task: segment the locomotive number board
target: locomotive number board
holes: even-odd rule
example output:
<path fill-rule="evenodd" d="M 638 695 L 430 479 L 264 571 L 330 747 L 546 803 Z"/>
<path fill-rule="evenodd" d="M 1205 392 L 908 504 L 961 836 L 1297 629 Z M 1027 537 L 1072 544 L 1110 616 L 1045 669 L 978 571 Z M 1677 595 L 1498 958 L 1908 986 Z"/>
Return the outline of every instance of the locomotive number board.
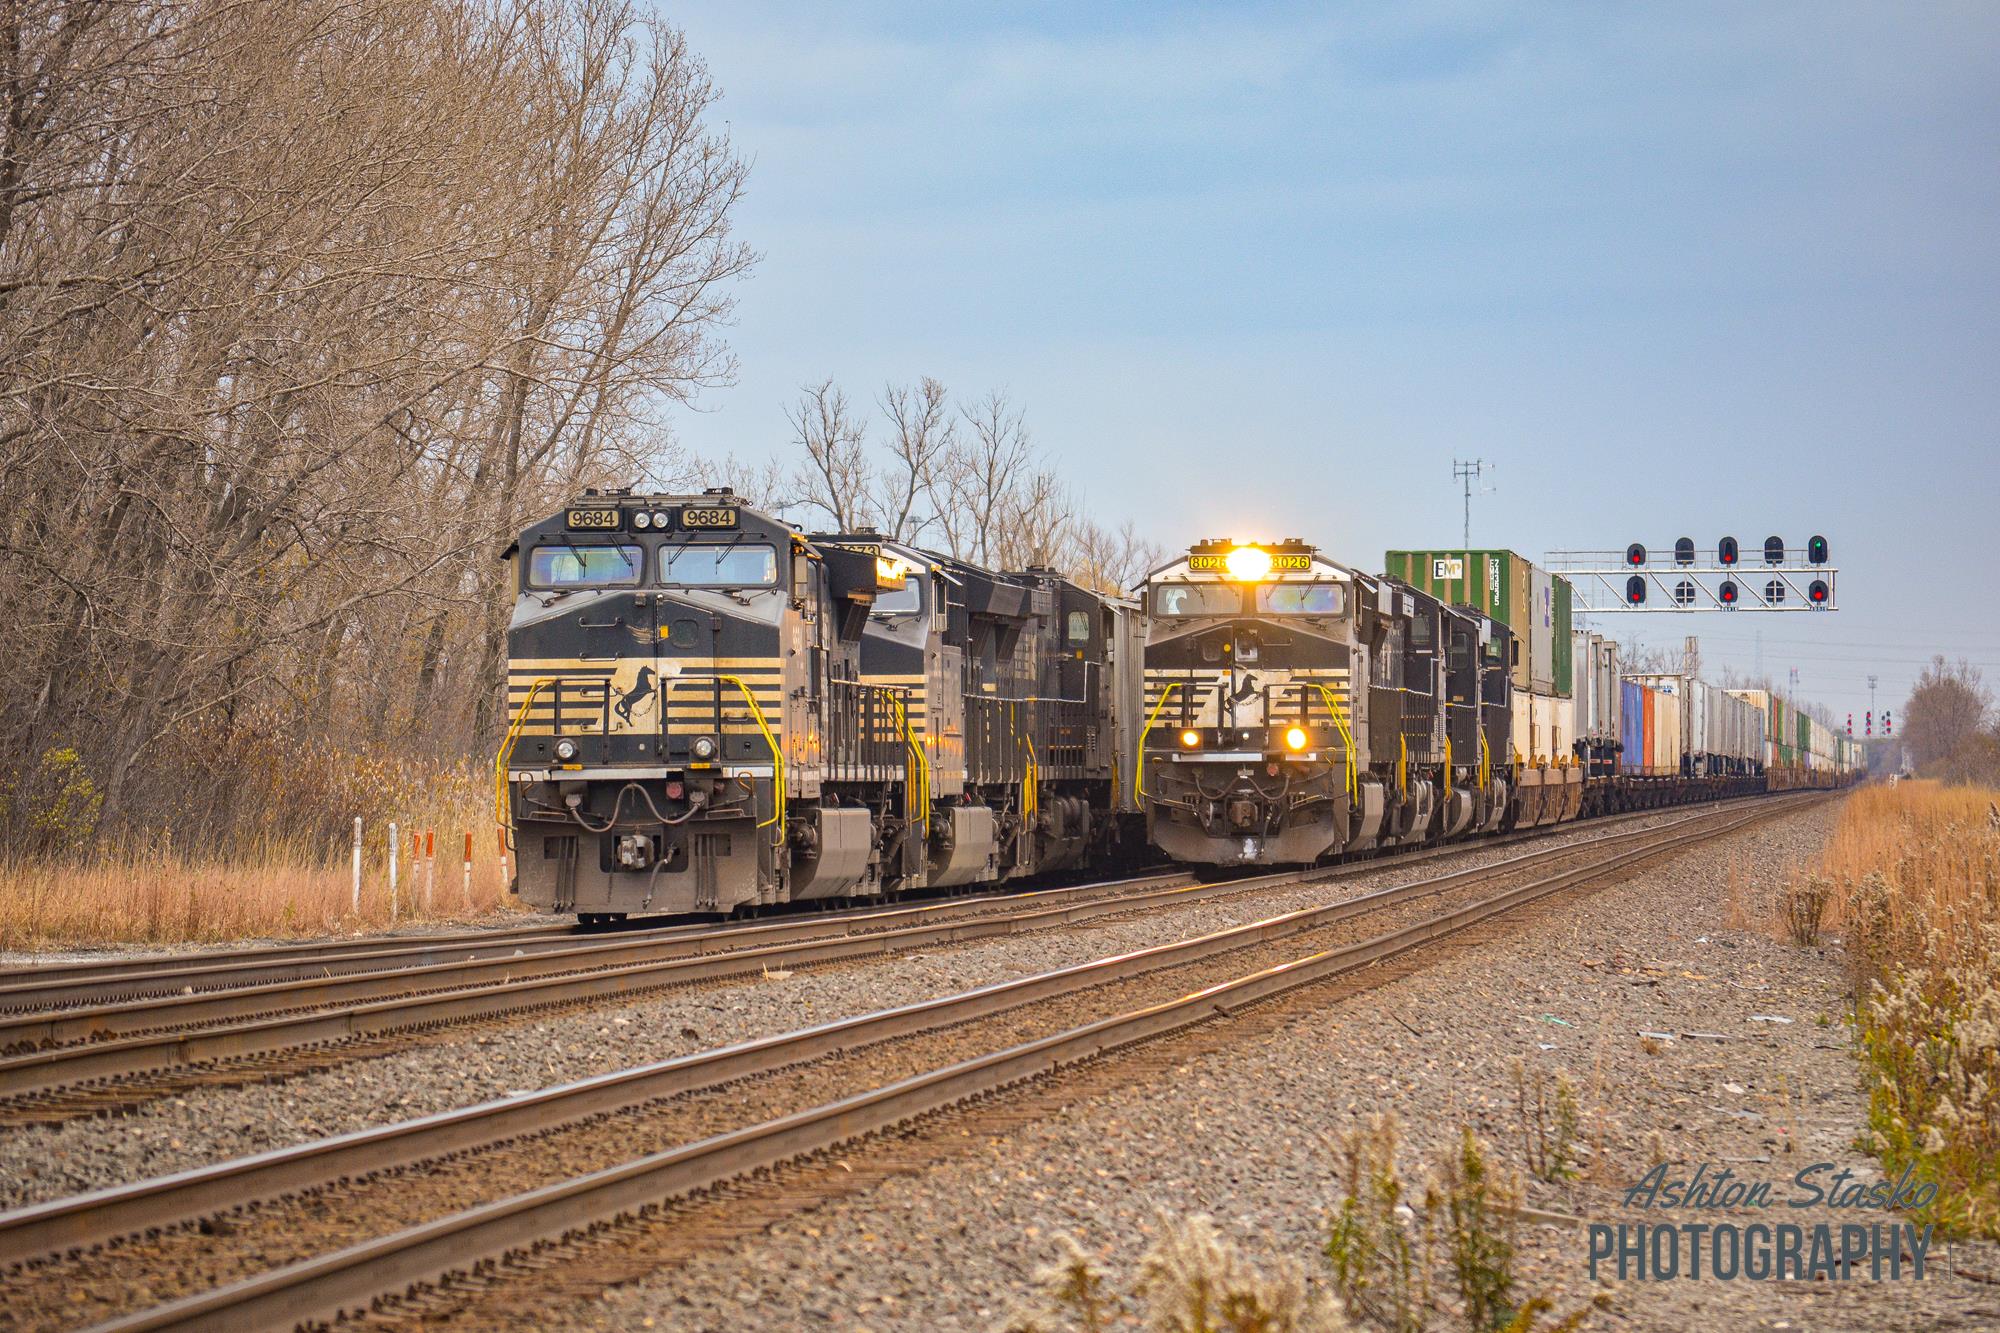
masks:
<path fill-rule="evenodd" d="M 710 507 L 684 507 L 680 512 L 680 526 L 686 530 L 705 530 L 734 529 L 739 526 L 739 516 L 736 508 L 725 506 Z"/>
<path fill-rule="evenodd" d="M 566 527 L 570 530 L 593 531 L 609 531 L 622 529 L 624 525 L 622 511 L 617 508 L 575 508 L 566 511 Z"/>
<path fill-rule="evenodd" d="M 1311 556 L 1304 554 L 1270 553 L 1270 573 L 1309 572 L 1312 568 Z M 1225 553 L 1202 553 L 1189 556 L 1188 567 L 1190 572 L 1217 573 L 1228 573 Z"/>

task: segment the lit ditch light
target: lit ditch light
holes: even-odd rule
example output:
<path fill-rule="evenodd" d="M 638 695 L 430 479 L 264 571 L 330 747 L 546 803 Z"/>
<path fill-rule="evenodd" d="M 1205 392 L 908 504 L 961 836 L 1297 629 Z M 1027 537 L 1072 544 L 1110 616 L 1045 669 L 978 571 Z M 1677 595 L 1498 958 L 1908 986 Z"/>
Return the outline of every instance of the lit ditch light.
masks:
<path fill-rule="evenodd" d="M 1200 742 L 1200 735 L 1198 731 L 1190 729 L 1180 732 L 1180 742 L 1184 748 L 1196 748 Z"/>
<path fill-rule="evenodd" d="M 1305 730 L 1294 725 L 1286 731 L 1284 739 L 1288 748 L 1295 752 L 1304 750 L 1308 745 L 1310 738 Z"/>

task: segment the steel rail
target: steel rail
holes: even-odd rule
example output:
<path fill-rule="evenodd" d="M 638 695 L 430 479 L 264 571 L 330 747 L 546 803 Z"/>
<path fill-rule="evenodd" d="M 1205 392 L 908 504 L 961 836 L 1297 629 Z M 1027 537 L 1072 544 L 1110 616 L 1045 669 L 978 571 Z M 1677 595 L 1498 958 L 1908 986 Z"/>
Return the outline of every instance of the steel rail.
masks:
<path fill-rule="evenodd" d="M 1719 827 L 1677 832 L 1588 865 L 1557 873 L 1372 938 L 1266 968 L 1180 997 L 907 1078 L 893 1084 L 549 1185 L 96 1326 L 92 1333 L 136 1333 L 140 1330 L 225 1330 L 289 1325 L 366 1309 L 373 1300 L 587 1228 L 597 1223 L 893 1128 L 1127 1046 L 1209 1021 L 1292 990 L 1352 972 L 1467 928 L 1500 913 L 1653 856 L 1757 822 L 1793 805 L 1788 803 L 1727 818 Z"/>
<path fill-rule="evenodd" d="M 1735 815 L 1740 821 L 1762 815 L 1729 811 L 1695 816 L 1665 827 L 1612 834 L 1585 844 L 1552 848 L 1198 936 L 909 1005 L 606 1074 L 549 1089 L 314 1142 L 0 1214 L 0 1267 L 88 1247 L 142 1231 L 175 1225 L 227 1208 L 497 1143 L 883 1041 L 958 1024 L 1059 995 L 1181 965 L 1328 926 L 1570 854 L 1597 852 L 1640 840 L 1640 847 L 1618 855 L 1629 860 L 1716 830 L 1685 831 L 1687 825 Z"/>
<path fill-rule="evenodd" d="M 9 1010 L 28 1015 L 63 1009 L 111 1011 L 120 1000 L 240 991 L 349 976 L 409 976 L 449 964 L 504 960 L 539 954 L 626 950 L 644 945 L 663 957 L 659 949 L 687 942 L 712 943 L 714 952 L 736 947 L 735 941 L 768 941 L 829 933 L 841 923 L 884 923 L 977 915 L 1012 902 L 1053 901 L 1145 885 L 1188 882 L 1185 872 L 1173 871 L 1067 886 L 959 897 L 901 907 L 873 906 L 844 912 L 804 914 L 778 921 L 747 924 L 687 923 L 615 932 L 567 930 L 517 937 L 468 937 L 465 933 L 411 946 L 378 939 L 374 950 L 351 949 L 332 957 L 314 954 L 291 960 L 252 960 L 174 969 L 146 970 L 81 979 L 32 980 L 0 987 L 0 1050 L 13 1043 L 3 1027 L 14 1020 Z M 154 1006 L 133 1005 L 135 1013 Z"/>
<path fill-rule="evenodd" d="M 756 928 L 769 943 L 722 953 L 662 956 L 656 944 L 635 963 L 562 970 L 563 953 L 377 974 L 120 1007 L 114 1017 L 158 1025 L 162 1011 L 215 1018 L 216 1026 L 111 1037 L 95 1021 L 104 1011 L 0 1017 L 0 1049 L 19 1050 L 69 1038 L 71 1043 L 0 1058 L 0 1097 L 20 1098 L 137 1075 L 489 1018 L 573 1002 L 628 996 L 672 986 L 721 980 L 782 968 L 835 962 L 1072 924 L 1092 917 L 1266 889 L 1277 885 L 1346 878 L 1437 856 L 1484 849 L 1492 841 L 1424 849 L 1409 857 L 1163 889 L 1017 913 L 1002 912 L 859 934 L 830 935 L 813 919 L 788 920 Z M 439 988 L 411 995 L 410 978 L 443 975 L 464 979 L 469 965 L 488 980 L 477 989 Z M 230 1009 L 247 1003 L 291 1010 L 274 1016 L 229 1018 Z M 854 921 L 880 923 L 883 917 L 922 916 L 947 904 L 870 914 Z M 300 1013 L 308 993 L 323 1007 Z M 594 948 L 619 949 L 620 940 Z M 366 999 L 386 989 L 391 997 Z M 1052 898 L 1067 890 L 1044 890 Z"/>
<path fill-rule="evenodd" d="M 596 938 L 669 937 L 710 933 L 718 937 L 759 929 L 761 923 L 679 921 L 663 916 L 629 921 L 620 926 L 541 925 L 468 929 L 421 934 L 368 936 L 237 948 L 0 967 L 0 1011 L 112 1000 L 125 995 L 158 995 L 177 989 L 222 989 L 235 969 L 239 986 L 334 974 L 352 962 L 389 963 L 406 956 L 416 964 L 446 960 L 447 951 L 465 949 L 467 956 L 498 947 L 560 947 Z M 1595 828 L 1660 816 L 1677 807 L 1660 807 L 1427 846 L 1376 849 L 1326 869 L 1373 868 L 1455 852 L 1510 845 L 1579 829 Z M 995 890 L 909 906 L 1002 902 L 1035 893 L 1077 893 L 1121 883 L 1113 880 L 1021 890 L 997 885 Z M 805 914 L 798 918 L 822 922 L 899 909 L 887 903 Z M 1735 797 L 1678 808 L 1696 810 L 1755 797 Z M 100 993 L 82 984 L 91 980 L 105 983 Z M 257 977 L 258 968 L 270 968 L 269 976 Z"/>
<path fill-rule="evenodd" d="M 1167 888 L 1017 912 L 999 912 L 859 933 L 830 934 L 812 919 L 788 920 L 757 928 L 770 943 L 708 954 L 657 943 L 633 945 L 617 940 L 588 947 L 588 968 L 570 966 L 578 950 L 314 981 L 78 1011 L 0 1016 L 0 1048 L 20 1052 L 0 1059 L 0 1098 L 27 1097 L 137 1075 L 489 1018 L 579 1001 L 620 997 L 671 987 L 977 940 L 1067 925 L 1100 916 L 1262 890 L 1283 885 L 1347 878 L 1433 856 L 1485 849 L 1491 842 L 1428 848 L 1411 857 Z M 873 913 L 848 924 L 880 924 L 884 918 L 925 915 L 949 904 Z M 416 982 L 435 978 L 478 982 L 476 989 L 443 981 L 425 993 L 413 993 Z M 618 955 L 635 955 L 640 961 L 616 963 Z M 167 1028 L 167 1017 L 180 1018 L 183 1027 Z M 1558 855 L 1581 843 L 1547 849 Z"/>

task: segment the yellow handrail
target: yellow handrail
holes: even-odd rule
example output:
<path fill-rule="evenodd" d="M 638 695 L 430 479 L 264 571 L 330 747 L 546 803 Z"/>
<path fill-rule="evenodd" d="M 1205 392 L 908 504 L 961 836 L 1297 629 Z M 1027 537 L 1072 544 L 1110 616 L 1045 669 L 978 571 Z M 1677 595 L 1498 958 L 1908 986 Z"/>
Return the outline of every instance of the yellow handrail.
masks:
<path fill-rule="evenodd" d="M 759 829 L 776 825 L 778 830 L 773 845 L 782 849 L 786 834 L 784 822 L 787 804 L 784 775 L 784 761 L 781 748 L 753 693 L 741 677 L 734 675 L 718 675 L 718 679 L 735 685 L 743 695 L 758 727 L 771 751 L 774 763 L 773 789 L 774 793 L 774 813 L 772 817 L 755 825 Z M 718 735 L 718 745 L 724 739 Z"/>
<path fill-rule="evenodd" d="M 530 709 L 543 688 L 557 681 L 558 677 L 544 676 L 535 680 L 513 718 L 496 757 L 495 773 L 496 821 L 503 830 L 512 833 L 510 802 L 508 798 L 507 776 L 512 751 L 522 733 Z"/>
<path fill-rule="evenodd" d="M 1171 682 L 1166 685 L 1160 698 L 1149 715 L 1138 740 L 1137 760 L 1135 766 L 1135 800 L 1143 800 L 1146 794 L 1143 783 L 1143 765 L 1146 739 L 1169 698 L 1179 689 L 1182 682 Z"/>
<path fill-rule="evenodd" d="M 1397 774 L 1399 797 L 1407 800 L 1408 792 L 1408 772 L 1407 737 L 1398 732 L 1399 750 Z"/>
<path fill-rule="evenodd" d="M 1485 732 L 1482 719 L 1479 730 L 1480 752 L 1479 776 L 1478 787 L 1483 792 L 1489 789 L 1491 780 L 1490 755 L 1490 747 Z"/>
<path fill-rule="evenodd" d="M 1327 687 L 1316 682 L 1306 682 L 1314 685 L 1324 700 L 1345 747 L 1347 760 L 1346 765 L 1346 784 L 1351 804 L 1359 805 L 1358 774 L 1356 770 L 1356 748 L 1344 711 L 1336 702 Z"/>
<path fill-rule="evenodd" d="M 1444 740 L 1444 761 L 1442 773 L 1442 799 L 1448 803 L 1452 793 L 1452 744 L 1447 734 Z"/>
<path fill-rule="evenodd" d="M 907 711 L 901 699 L 892 692 L 889 696 L 905 739 L 908 751 L 915 760 L 914 771 L 906 764 L 906 820 L 913 824 L 922 824 L 926 846 L 928 842 L 928 829 L 933 792 L 928 758 L 908 722 Z M 918 818 L 919 809 L 922 817 Z"/>

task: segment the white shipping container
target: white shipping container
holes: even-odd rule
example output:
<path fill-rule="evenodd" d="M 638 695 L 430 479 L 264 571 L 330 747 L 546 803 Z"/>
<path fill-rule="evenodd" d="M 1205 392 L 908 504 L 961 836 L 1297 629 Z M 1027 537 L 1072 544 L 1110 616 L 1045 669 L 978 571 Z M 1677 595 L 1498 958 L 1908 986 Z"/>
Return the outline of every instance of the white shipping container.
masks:
<path fill-rule="evenodd" d="M 1533 763 L 1547 763 L 1554 759 L 1572 756 L 1574 701 L 1517 689 L 1512 696 L 1514 747 L 1523 760 Z"/>
<path fill-rule="evenodd" d="M 1553 582 L 1549 571 L 1531 566 L 1528 614 L 1530 623 L 1529 636 L 1530 680 L 1533 688 L 1548 696 L 1553 696 L 1553 645 L 1554 605 Z"/>
<path fill-rule="evenodd" d="M 1600 710 L 1593 719 L 1598 735 L 1607 742 L 1616 742 L 1621 734 L 1621 703 L 1622 695 L 1618 644 L 1613 640 L 1593 635 L 1593 655 L 1591 659 L 1591 673 L 1595 682 L 1594 695 Z"/>
<path fill-rule="evenodd" d="M 1659 697 L 1656 704 L 1652 753 L 1648 757 L 1649 770 L 1659 774 L 1675 774 L 1681 771 L 1684 695 L 1673 683 L 1654 687 Z"/>

